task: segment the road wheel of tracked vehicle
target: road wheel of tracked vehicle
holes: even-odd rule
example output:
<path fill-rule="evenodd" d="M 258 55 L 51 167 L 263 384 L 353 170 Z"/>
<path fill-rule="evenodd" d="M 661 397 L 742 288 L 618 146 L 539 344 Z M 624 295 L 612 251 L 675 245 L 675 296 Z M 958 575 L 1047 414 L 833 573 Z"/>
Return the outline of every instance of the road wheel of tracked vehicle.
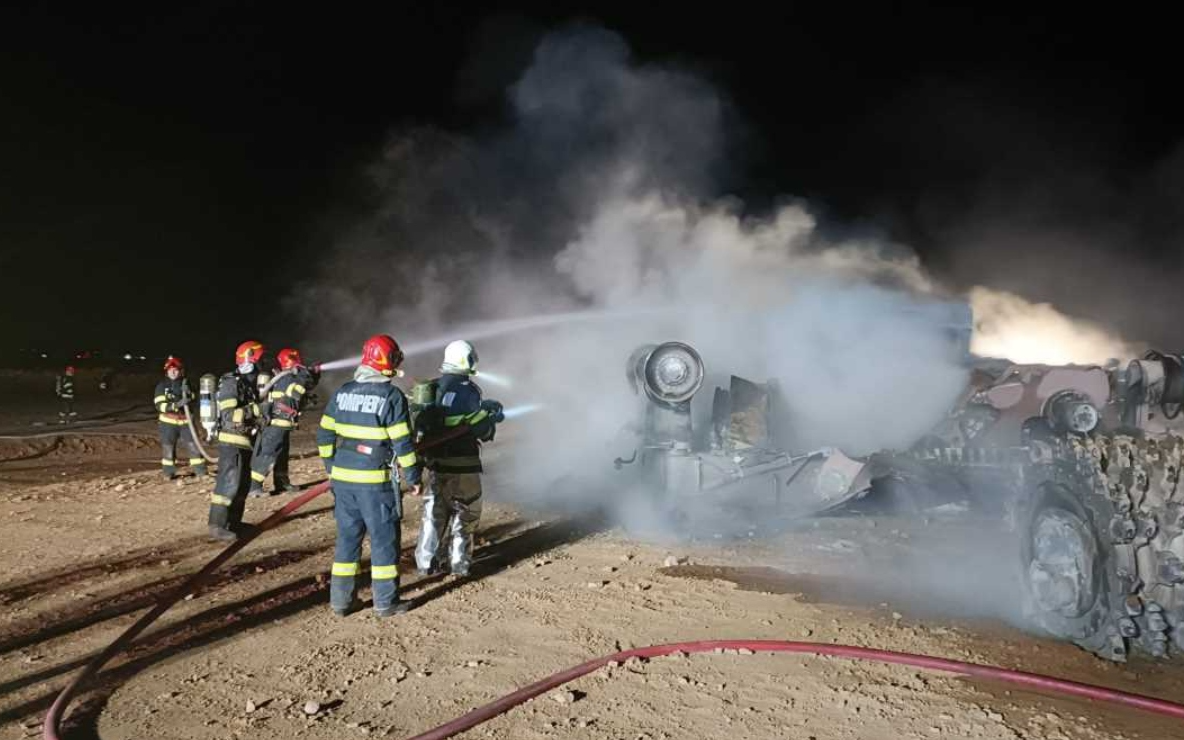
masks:
<path fill-rule="evenodd" d="M 1081 503 L 1084 491 L 1074 491 L 1072 486 L 1059 482 L 1045 481 L 1035 486 L 1025 526 L 1021 533 L 1021 575 L 1025 590 L 1025 613 L 1042 629 L 1059 638 L 1071 640 L 1095 652 L 1108 652 L 1107 657 L 1118 660 L 1126 658 L 1120 641 L 1115 644 L 1107 633 L 1110 591 L 1105 551 L 1089 510 Z"/>

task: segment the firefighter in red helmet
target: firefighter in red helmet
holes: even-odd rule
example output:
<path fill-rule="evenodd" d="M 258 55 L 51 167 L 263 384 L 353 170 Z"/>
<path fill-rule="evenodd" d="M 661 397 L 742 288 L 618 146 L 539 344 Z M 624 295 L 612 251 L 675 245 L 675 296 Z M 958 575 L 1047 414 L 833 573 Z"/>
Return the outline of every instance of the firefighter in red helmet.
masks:
<path fill-rule="evenodd" d="M 158 426 L 162 452 L 161 463 L 163 473 L 167 479 L 173 479 L 176 474 L 175 454 L 178 441 L 182 443 L 188 455 L 188 462 L 197 476 L 205 476 L 207 472 L 205 463 L 188 427 L 185 411 L 193 397 L 184 375 L 184 366 L 180 359 L 169 355 L 163 366 L 166 377 L 157 384 L 153 402 L 158 412 Z"/>
<path fill-rule="evenodd" d="M 330 478 L 335 498 L 334 513 L 337 524 L 337 537 L 331 577 L 330 603 L 334 612 L 342 617 L 355 607 L 355 578 L 359 570 L 363 536 L 370 533 L 372 605 L 377 616 L 387 616 L 407 611 L 409 602 L 399 600 L 398 554 L 400 549 L 401 495 L 397 482 L 393 481 L 392 471 L 397 465 L 413 496 L 419 494 L 420 466 L 413 444 L 407 398 L 390 380 L 401 373 L 403 354 L 395 340 L 387 335 L 375 335 L 364 343 L 362 360 L 352 380 L 339 387 L 330 397 L 317 434 L 318 450 Z"/>
<path fill-rule="evenodd" d="M 74 421 L 77 413 L 74 407 L 75 394 L 74 383 L 75 367 L 66 365 L 62 374 L 56 378 L 55 393 L 61 401 L 61 409 L 59 413 L 59 423 L 68 423 Z"/>
<path fill-rule="evenodd" d="M 226 541 L 235 541 L 240 526 L 250 481 L 252 451 L 261 416 L 258 400 L 257 379 L 266 348 L 258 341 L 245 341 L 235 351 L 235 370 L 220 377 L 216 395 L 218 409 L 218 471 L 209 511 L 208 523 L 211 538 Z"/>
<path fill-rule="evenodd" d="M 248 496 L 264 496 L 263 483 L 274 465 L 274 488 L 276 494 L 294 490 L 289 475 L 290 435 L 297 424 L 308 394 L 314 389 L 319 379 L 319 370 L 306 366 L 298 350 L 291 348 L 283 348 L 276 355 L 280 369 L 266 398 L 262 399 L 264 412 L 264 425 L 260 433 L 251 466 L 251 484 Z"/>

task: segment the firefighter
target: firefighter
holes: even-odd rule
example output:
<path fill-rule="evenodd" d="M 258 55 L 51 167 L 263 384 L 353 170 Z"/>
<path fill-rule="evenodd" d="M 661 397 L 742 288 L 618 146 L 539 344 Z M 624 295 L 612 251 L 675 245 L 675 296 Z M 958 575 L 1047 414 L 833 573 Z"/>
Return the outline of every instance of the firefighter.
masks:
<path fill-rule="evenodd" d="M 478 355 L 470 343 L 459 339 L 446 346 L 435 401 L 443 428 L 439 430 L 422 429 L 429 442 L 433 434 L 447 435 L 459 427 L 467 426 L 467 431 L 453 438 L 444 440 L 425 451 L 425 464 L 429 471 L 420 532 L 415 555 L 418 569 L 423 576 L 443 571 L 445 559 L 452 576 L 467 576 L 471 565 L 474 537 L 482 511 L 482 498 L 480 448 L 482 442 L 492 441 L 496 424 L 503 420 L 502 405 L 496 401 L 482 399 L 482 391 L 471 379 L 477 372 Z"/>
<path fill-rule="evenodd" d="M 280 371 L 289 373 L 277 379 L 271 389 L 264 405 L 265 424 L 260 434 L 251 466 L 251 485 L 248 496 L 265 496 L 263 482 L 274 465 L 274 492 L 278 494 L 295 490 L 291 483 L 289 475 L 290 433 L 296 427 L 308 393 L 314 388 L 319 380 L 319 372 L 305 366 L 298 350 L 284 347 L 277 355 Z"/>
<path fill-rule="evenodd" d="M 56 377 L 55 392 L 61 403 L 61 409 L 58 414 L 60 423 L 73 422 L 78 413 L 74 409 L 74 383 L 75 367 L 66 365 L 62 374 Z"/>
<path fill-rule="evenodd" d="M 395 340 L 387 335 L 374 335 L 365 342 L 361 362 L 352 379 L 331 395 L 317 433 L 318 450 L 330 479 L 335 498 L 334 515 L 338 526 L 329 600 L 334 613 L 342 617 L 354 610 L 355 577 L 359 570 L 363 536 L 369 532 L 373 605 L 376 615 L 383 617 L 406 612 L 410 603 L 399 598 L 398 560 L 400 548 L 401 493 L 392 479 L 392 469 L 397 465 L 412 495 L 419 496 L 420 467 L 412 441 L 407 400 L 401 390 L 390 381 L 401 373 L 403 354 Z"/>
<path fill-rule="evenodd" d="M 261 412 L 257 399 L 257 378 L 264 353 L 264 345 L 255 341 L 246 341 L 239 345 L 235 354 L 236 370 L 220 377 L 216 394 L 218 409 L 218 471 L 208 516 L 209 532 L 212 539 L 234 541 L 240 526 L 249 484 L 253 442 L 259 423 Z"/>
<path fill-rule="evenodd" d="M 167 377 L 157 384 L 153 403 L 159 412 L 158 423 L 162 454 L 161 463 L 164 476 L 171 481 L 176 477 L 176 467 L 175 452 L 179 440 L 189 457 L 188 462 L 198 477 L 205 476 L 207 472 L 205 461 L 196 445 L 188 426 L 185 411 L 192 399 L 192 394 L 184 375 L 184 366 L 180 359 L 170 355 L 162 366 Z"/>

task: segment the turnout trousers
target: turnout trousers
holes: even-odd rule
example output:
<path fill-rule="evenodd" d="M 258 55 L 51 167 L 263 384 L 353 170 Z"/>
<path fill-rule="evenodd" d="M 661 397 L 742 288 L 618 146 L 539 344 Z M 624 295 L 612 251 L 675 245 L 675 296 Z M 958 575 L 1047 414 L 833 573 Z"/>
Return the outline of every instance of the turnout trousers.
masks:
<path fill-rule="evenodd" d="M 277 493 L 292 489 L 289 473 L 290 441 L 291 428 L 268 426 L 262 431 L 256 451 L 251 463 L 251 479 L 250 492 L 262 492 L 265 479 L 274 466 L 274 486 Z"/>
<path fill-rule="evenodd" d="M 402 511 L 400 496 L 391 482 L 380 484 L 362 484 L 333 481 L 334 513 L 337 527 L 335 553 L 331 576 L 330 601 L 334 611 L 348 611 L 353 603 L 360 564 L 363 538 L 369 534 L 371 562 L 371 584 L 374 610 L 391 608 L 399 599 L 399 580 L 398 563 L 400 547 L 400 526 Z"/>
<path fill-rule="evenodd" d="M 208 522 L 210 526 L 235 531 L 241 523 L 250 481 L 249 475 L 252 453 L 250 449 L 228 444 L 219 444 L 218 467 L 214 491 L 211 497 Z"/>
<path fill-rule="evenodd" d="M 427 492 L 424 498 L 422 522 L 415 554 L 418 569 L 425 574 L 444 569 L 445 559 L 452 575 L 467 575 L 471 565 L 474 539 L 482 511 L 481 473 L 452 473 L 429 471 L 427 475 Z"/>
<path fill-rule="evenodd" d="M 158 423 L 159 435 L 161 447 L 161 464 L 164 475 L 170 479 L 175 476 L 177 467 L 175 454 L 179 441 L 188 457 L 188 462 L 198 476 L 203 476 L 207 474 L 206 464 L 192 437 L 188 426 L 163 423 Z"/>

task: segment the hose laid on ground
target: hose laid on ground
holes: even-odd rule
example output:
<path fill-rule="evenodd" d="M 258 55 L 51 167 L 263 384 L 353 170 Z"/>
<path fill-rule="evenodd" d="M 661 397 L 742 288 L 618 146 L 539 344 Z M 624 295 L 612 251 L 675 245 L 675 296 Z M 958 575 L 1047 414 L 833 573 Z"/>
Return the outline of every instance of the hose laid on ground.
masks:
<path fill-rule="evenodd" d="M 60 431 L 23 435 L 0 435 L 0 440 L 14 440 L 18 441 L 51 437 L 62 437 L 69 436 L 73 437 L 104 436 L 146 437 L 157 438 L 157 434 L 153 432 L 111 431 L 101 431 L 89 427 L 79 430 Z M 153 416 L 138 421 L 145 421 L 157 417 Z"/>
<path fill-rule="evenodd" d="M 304 492 L 270 515 L 228 546 L 199 571 L 173 591 L 159 600 L 156 605 L 113 641 L 80 672 L 60 693 L 48 711 L 44 721 L 43 740 L 60 740 L 60 724 L 66 709 L 85 683 L 98 673 L 101 668 L 166 611 L 188 594 L 196 592 L 220 566 L 262 533 L 279 525 L 301 507 L 330 489 L 330 482 L 324 482 Z M 417 445 L 415 451 L 419 452 L 469 432 L 469 425 L 462 424 L 437 437 Z"/>
<path fill-rule="evenodd" d="M 1075 696 L 1127 706 L 1184 721 L 1184 705 L 1103 687 L 1055 678 L 1049 676 L 967 662 L 871 648 L 809 642 L 766 640 L 712 640 L 657 645 L 627 650 L 598 658 L 560 672 L 518 690 L 451 721 L 413 737 L 408 740 L 442 740 L 466 731 L 531 699 L 600 668 L 613 661 L 623 662 L 631 658 L 652 658 L 678 653 L 699 653 L 725 649 L 746 649 L 755 652 L 783 652 L 812 654 L 903 665 L 1018 684 L 1054 693 Z"/>
<path fill-rule="evenodd" d="M 121 419 L 111 419 L 101 418 L 75 422 L 68 425 L 57 427 L 49 426 L 54 431 L 44 431 L 25 434 L 0 434 L 0 440 L 22 440 L 61 436 L 84 436 L 95 433 L 90 430 L 100 427 L 113 426 L 150 420 L 156 418 L 156 411 L 149 414 L 136 417 Z M 121 432 L 129 436 L 148 436 L 143 434 L 134 432 Z"/>
<path fill-rule="evenodd" d="M 162 598 L 157 604 L 110 644 L 77 675 L 58 696 L 49 710 L 44 721 L 43 738 L 47 740 L 59 740 L 59 726 L 65 710 L 84 683 L 97 674 L 100 669 L 138 635 L 174 604 L 195 591 L 225 562 L 259 535 L 281 523 L 300 507 L 328 490 L 330 485 L 327 481 L 309 489 L 269 516 L 226 548 L 194 575 L 170 594 Z"/>
<path fill-rule="evenodd" d="M 1184 720 L 1184 705 L 1098 686 L 1059 679 L 1048 676 L 954 660 L 854 646 L 771 640 L 718 640 L 666 644 L 626 650 L 581 664 L 534 683 L 429 731 L 416 736 L 410 740 L 441 740 L 472 728 L 532 698 L 593 671 L 612 661 L 623 662 L 631 657 L 650 658 L 681 652 L 704 652 L 719 649 L 746 649 L 754 651 L 803 653 L 898 664 L 1013 683 L 1056 693 L 1104 701 Z M 161 600 L 91 661 L 59 694 L 45 716 L 43 740 L 60 740 L 60 724 L 66 709 L 85 683 L 147 627 L 176 603 L 202 586 L 221 565 L 261 534 L 279 525 L 305 504 L 329 490 L 330 484 L 326 482 L 310 488 L 270 515 L 226 548 L 183 584 Z M 420 451 L 468 432 L 468 425 L 460 425 L 442 436 L 416 446 Z"/>

